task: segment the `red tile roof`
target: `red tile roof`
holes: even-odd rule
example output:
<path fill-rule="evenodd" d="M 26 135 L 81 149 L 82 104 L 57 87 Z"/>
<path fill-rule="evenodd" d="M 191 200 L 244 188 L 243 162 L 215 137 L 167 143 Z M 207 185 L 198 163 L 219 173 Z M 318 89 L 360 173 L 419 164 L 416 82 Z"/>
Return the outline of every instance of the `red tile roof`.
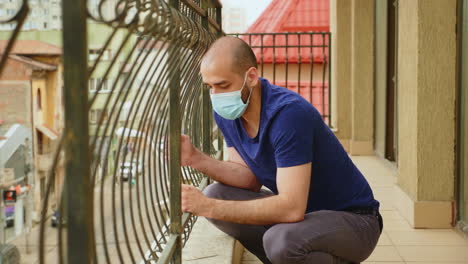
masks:
<path fill-rule="evenodd" d="M 297 32 L 329 32 L 329 0 L 273 0 L 252 26 L 248 29 L 247 33 L 274 33 Z M 325 34 L 312 36 L 303 34 L 299 39 L 298 35 L 294 35 L 284 35 L 263 35 L 243 36 L 242 38 L 252 46 L 259 63 L 263 60 L 264 63 L 298 63 L 299 61 L 303 63 L 310 63 L 312 56 L 315 63 L 322 63 L 324 59 L 324 54 L 328 54 L 328 47 L 317 47 L 289 48 L 286 53 L 286 48 L 259 48 L 255 46 L 282 46 L 286 45 L 317 46 L 329 46 L 329 35 Z"/>
<path fill-rule="evenodd" d="M 42 41 L 32 40 L 15 40 L 13 48 L 10 54 L 21 55 L 40 55 L 53 56 L 57 56 L 62 54 L 62 49 L 59 47 Z M 9 40 L 0 40 L 0 54 L 4 51 Z"/>
<path fill-rule="evenodd" d="M 254 33 L 295 32 L 324 31 L 329 31 L 329 0 L 273 0 L 267 8 L 255 22 L 247 31 L 247 33 Z"/>

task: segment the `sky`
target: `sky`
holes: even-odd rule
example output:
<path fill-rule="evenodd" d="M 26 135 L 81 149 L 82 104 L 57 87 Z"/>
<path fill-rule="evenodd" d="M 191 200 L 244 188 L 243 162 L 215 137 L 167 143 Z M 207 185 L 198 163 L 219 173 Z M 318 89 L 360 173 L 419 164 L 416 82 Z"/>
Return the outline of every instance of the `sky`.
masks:
<path fill-rule="evenodd" d="M 273 0 L 221 0 L 223 7 L 227 7 L 225 8 L 231 7 L 238 8 L 236 7 L 246 8 L 247 13 L 246 11 L 247 23 L 249 25 L 251 25 L 265 9 L 271 2 Z"/>

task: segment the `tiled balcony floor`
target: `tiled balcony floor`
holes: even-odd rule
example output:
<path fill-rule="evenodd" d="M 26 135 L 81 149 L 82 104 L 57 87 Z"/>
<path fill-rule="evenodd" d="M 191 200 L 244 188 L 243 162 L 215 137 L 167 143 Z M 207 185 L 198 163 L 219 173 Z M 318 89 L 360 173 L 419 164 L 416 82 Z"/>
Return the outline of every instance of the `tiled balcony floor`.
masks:
<path fill-rule="evenodd" d="M 352 158 L 355 163 L 368 180 L 374 192 L 375 198 L 381 202 L 381 213 L 384 219 L 384 229 L 377 246 L 373 253 L 364 263 L 369 264 L 401 264 L 405 263 L 434 264 L 453 264 L 468 263 L 468 238 L 465 238 L 460 234 L 454 230 L 417 230 L 412 228 L 408 223 L 393 206 L 396 179 L 394 176 L 392 168 L 383 161 L 376 157 L 370 157 L 356 156 Z M 246 251 L 243 257 L 243 264 L 262 264 L 254 255 Z"/>

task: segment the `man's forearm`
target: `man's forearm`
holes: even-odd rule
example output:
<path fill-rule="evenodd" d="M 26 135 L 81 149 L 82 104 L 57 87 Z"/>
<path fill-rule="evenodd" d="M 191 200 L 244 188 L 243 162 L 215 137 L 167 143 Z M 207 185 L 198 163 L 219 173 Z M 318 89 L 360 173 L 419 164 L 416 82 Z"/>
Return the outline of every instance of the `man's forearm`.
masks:
<path fill-rule="evenodd" d="M 241 224 L 262 225 L 267 225 L 281 223 L 298 222 L 303 220 L 305 212 L 295 207 L 294 203 L 279 195 L 275 195 L 270 197 L 260 199 L 245 201 L 233 201 L 210 199 L 208 208 L 205 217 L 228 222 L 232 222 Z"/>
<path fill-rule="evenodd" d="M 195 169 L 203 173 L 212 179 L 219 182 L 235 187 L 257 191 L 259 191 L 260 185 L 253 174 L 249 168 L 237 163 L 226 161 L 221 161 L 213 158 L 197 150 L 197 155 L 193 162 L 190 166 Z"/>

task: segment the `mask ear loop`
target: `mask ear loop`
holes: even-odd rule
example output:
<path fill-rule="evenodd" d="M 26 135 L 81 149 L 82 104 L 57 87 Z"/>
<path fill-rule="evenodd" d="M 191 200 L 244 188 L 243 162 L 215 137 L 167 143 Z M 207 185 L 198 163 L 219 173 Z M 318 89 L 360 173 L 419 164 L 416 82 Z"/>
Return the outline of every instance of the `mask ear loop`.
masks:
<path fill-rule="evenodd" d="M 247 97 L 247 102 L 244 104 L 248 104 L 249 103 L 253 88 L 254 87 L 249 87 L 249 91 L 250 91 L 248 98 Z M 242 88 L 242 90 L 244 86 L 245 86 L 247 78 L 247 71 L 246 73 L 243 86 Z"/>

